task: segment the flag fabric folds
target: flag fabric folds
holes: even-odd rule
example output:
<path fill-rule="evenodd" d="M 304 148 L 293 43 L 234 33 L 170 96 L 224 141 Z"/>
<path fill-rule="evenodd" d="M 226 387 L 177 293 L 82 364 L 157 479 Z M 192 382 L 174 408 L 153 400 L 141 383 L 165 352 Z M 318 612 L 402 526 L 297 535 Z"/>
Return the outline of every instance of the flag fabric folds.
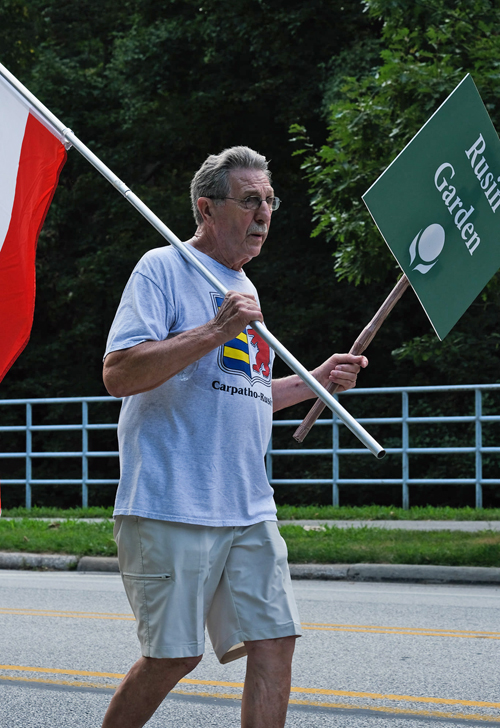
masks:
<path fill-rule="evenodd" d="M 35 298 L 35 260 L 37 241 L 56 188 L 60 172 L 66 160 L 66 150 L 64 140 L 60 133 L 50 126 L 8 82 L 0 76 L 0 383 L 28 342 L 33 321 Z"/>

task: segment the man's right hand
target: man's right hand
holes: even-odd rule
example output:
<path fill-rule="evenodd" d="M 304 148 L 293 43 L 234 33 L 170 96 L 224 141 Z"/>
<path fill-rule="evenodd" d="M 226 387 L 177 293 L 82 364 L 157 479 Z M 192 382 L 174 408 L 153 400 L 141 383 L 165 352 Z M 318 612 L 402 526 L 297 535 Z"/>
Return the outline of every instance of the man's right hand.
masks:
<path fill-rule="evenodd" d="M 225 297 L 223 302 L 217 314 L 212 321 L 218 332 L 224 336 L 224 341 L 228 341 L 239 335 L 251 321 L 263 321 L 263 316 L 259 306 L 254 296 L 250 294 L 233 291 L 229 291 Z"/>

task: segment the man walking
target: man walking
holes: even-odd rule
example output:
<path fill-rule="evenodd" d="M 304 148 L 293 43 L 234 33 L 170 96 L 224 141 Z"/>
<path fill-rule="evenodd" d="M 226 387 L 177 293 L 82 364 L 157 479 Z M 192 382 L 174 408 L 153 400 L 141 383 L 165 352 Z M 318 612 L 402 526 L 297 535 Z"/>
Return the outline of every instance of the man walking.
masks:
<path fill-rule="evenodd" d="M 283 728 L 291 683 L 291 662 L 300 623 L 289 577 L 286 548 L 277 528 L 273 491 L 265 475 L 264 456 L 271 432 L 272 412 L 315 396 L 297 375 L 272 381 L 272 351 L 251 326 L 253 320 L 263 321 L 257 293 L 242 267 L 260 253 L 269 231 L 272 215 L 279 207 L 265 158 L 247 147 L 234 147 L 208 157 L 191 182 L 191 199 L 198 230 L 188 243 L 194 255 L 230 290 L 224 299 L 171 245 L 152 250 L 141 259 L 127 284 L 108 338 L 104 367 L 104 382 L 111 395 L 124 398 L 118 427 L 121 473 L 115 507 L 115 530 L 121 574 L 136 620 L 142 654 L 113 696 L 102 728 L 141 728 L 177 682 L 194 669 L 203 656 L 205 624 L 217 656 L 222 663 L 247 655 L 247 669 L 242 704 L 243 728 Z M 358 371 L 367 365 L 366 357 L 346 354 L 332 356 L 312 373 L 324 386 L 331 380 L 345 389 L 355 386 Z"/>

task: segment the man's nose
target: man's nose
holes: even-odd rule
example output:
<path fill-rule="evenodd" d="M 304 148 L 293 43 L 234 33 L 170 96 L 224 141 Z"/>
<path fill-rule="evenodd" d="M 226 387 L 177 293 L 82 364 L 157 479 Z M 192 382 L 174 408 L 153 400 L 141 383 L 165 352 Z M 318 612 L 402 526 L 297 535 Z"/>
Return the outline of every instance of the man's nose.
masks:
<path fill-rule="evenodd" d="M 256 222 L 268 224 L 270 222 L 272 211 L 269 205 L 265 199 L 264 199 L 256 210 L 254 220 L 255 218 Z"/>

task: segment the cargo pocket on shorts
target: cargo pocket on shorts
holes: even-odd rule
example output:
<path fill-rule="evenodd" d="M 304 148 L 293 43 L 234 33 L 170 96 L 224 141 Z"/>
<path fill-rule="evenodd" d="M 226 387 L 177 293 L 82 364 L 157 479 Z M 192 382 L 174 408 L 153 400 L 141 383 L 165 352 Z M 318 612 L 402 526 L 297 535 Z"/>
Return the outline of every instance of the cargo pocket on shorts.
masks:
<path fill-rule="evenodd" d="M 133 573 L 127 572 L 122 572 L 121 576 L 132 579 L 143 580 L 171 580 L 171 574 L 164 573 L 160 574 Z"/>
<path fill-rule="evenodd" d="M 166 595 L 170 590 L 173 581 L 171 573 L 140 573 L 123 571 L 121 575 L 128 599 L 136 620 L 137 635 L 141 644 L 142 655 L 146 657 L 154 656 L 154 650 L 159 638 L 159 630 L 164 621 L 162 612 L 166 605 Z"/>

